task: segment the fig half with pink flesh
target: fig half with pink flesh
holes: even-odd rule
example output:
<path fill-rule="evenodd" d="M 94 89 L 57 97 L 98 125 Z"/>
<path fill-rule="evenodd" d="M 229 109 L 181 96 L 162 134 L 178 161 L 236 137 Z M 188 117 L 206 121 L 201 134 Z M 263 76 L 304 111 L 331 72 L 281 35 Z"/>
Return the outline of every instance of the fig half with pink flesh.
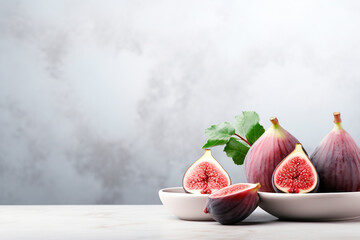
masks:
<path fill-rule="evenodd" d="M 240 184 L 235 184 L 222 189 L 210 195 L 207 200 L 206 207 L 204 210 L 205 213 L 210 213 L 214 219 L 218 222 L 222 224 L 227 225 L 235 224 L 243 220 L 251 214 L 256 208 L 258 204 L 259 199 L 257 194 L 257 190 L 261 187 L 259 183 L 255 184 L 245 183 L 238 183 Z"/>
<path fill-rule="evenodd" d="M 287 155 L 293 151 L 295 144 L 299 142 L 296 138 L 283 128 L 280 126 L 277 118 L 275 117 L 270 119 L 272 126 L 252 145 L 245 158 L 244 165 L 245 163 L 245 172 L 246 178 L 248 182 L 253 183 L 259 182 L 262 185 L 259 191 L 268 192 L 274 192 L 272 184 L 272 176 L 275 168 Z"/>
<path fill-rule="evenodd" d="M 320 179 L 320 187 L 319 191 L 324 192 L 345 192 L 360 191 L 360 149 L 350 134 L 343 129 L 341 125 L 341 120 L 339 111 L 334 113 L 334 127 L 327 136 L 326 135 L 319 145 L 314 151 L 311 158 L 318 172 Z"/>
<path fill-rule="evenodd" d="M 212 155 L 210 149 L 205 149 L 205 152 L 202 157 L 201 157 L 191 165 L 185 173 L 183 179 L 183 186 L 184 190 L 188 193 L 201 194 L 210 194 L 215 191 L 230 185 L 231 184 L 231 180 L 228 174 L 216 159 Z"/>
<path fill-rule="evenodd" d="M 273 187 L 276 192 L 291 193 L 302 193 L 317 192 L 319 184 L 319 178 L 316 170 L 310 159 L 308 157 L 306 153 L 305 153 L 301 144 L 297 143 L 294 151 L 289 154 L 286 158 L 281 161 L 274 171 L 272 179 Z"/>

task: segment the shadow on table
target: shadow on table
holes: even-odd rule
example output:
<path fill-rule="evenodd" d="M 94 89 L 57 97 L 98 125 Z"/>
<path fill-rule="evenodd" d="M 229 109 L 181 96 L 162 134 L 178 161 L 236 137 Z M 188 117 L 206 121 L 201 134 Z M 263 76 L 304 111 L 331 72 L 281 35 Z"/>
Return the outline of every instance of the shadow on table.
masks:
<path fill-rule="evenodd" d="M 247 218 L 243 221 L 236 224 L 235 225 L 235 226 L 244 225 L 262 225 L 266 224 L 266 225 L 275 223 L 279 221 L 279 219 L 267 213 L 263 212 L 255 212 L 252 214 Z"/>
<path fill-rule="evenodd" d="M 336 223 L 336 222 L 347 223 L 360 223 L 360 217 L 356 217 L 358 218 L 354 218 L 339 220 L 315 220 L 311 219 L 307 220 L 289 219 L 278 219 L 279 222 L 292 222 L 313 223 L 327 223 L 331 222 Z"/>

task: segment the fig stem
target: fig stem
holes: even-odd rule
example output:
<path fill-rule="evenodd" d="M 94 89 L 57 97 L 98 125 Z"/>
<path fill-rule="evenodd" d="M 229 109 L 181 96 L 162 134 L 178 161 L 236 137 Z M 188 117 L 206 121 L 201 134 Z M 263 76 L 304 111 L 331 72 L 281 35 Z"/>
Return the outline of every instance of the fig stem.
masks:
<path fill-rule="evenodd" d="M 276 117 L 272 117 L 271 119 L 270 117 L 270 120 L 274 126 L 277 126 L 278 124 L 278 119 Z"/>
<path fill-rule="evenodd" d="M 342 130 L 341 121 L 340 112 L 335 112 L 333 113 L 334 117 L 334 121 L 333 121 L 335 124 L 334 129 L 338 130 Z"/>
<path fill-rule="evenodd" d="M 252 146 L 246 139 L 235 133 L 233 134 L 238 137 L 245 142 L 251 147 Z"/>
<path fill-rule="evenodd" d="M 333 113 L 334 117 L 334 123 L 341 123 L 341 121 L 340 112 L 335 112 Z"/>

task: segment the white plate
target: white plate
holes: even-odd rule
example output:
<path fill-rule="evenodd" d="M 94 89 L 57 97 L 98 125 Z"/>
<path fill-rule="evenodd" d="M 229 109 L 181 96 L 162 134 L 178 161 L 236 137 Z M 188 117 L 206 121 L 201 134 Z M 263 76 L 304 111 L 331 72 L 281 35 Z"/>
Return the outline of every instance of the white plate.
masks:
<path fill-rule="evenodd" d="M 339 220 L 345 220 L 360 217 L 360 192 L 319 193 L 297 194 L 273 193 L 263 192 L 259 192 L 260 201 L 259 206 L 267 212 L 281 219 L 295 220 L 316 221 Z"/>
<path fill-rule="evenodd" d="M 204 211 L 206 204 L 208 194 L 193 194 L 185 193 L 182 187 L 174 187 L 172 188 L 167 188 L 159 190 L 159 196 L 161 201 L 166 208 L 180 219 L 189 220 L 213 220 L 210 214 L 205 214 Z"/>

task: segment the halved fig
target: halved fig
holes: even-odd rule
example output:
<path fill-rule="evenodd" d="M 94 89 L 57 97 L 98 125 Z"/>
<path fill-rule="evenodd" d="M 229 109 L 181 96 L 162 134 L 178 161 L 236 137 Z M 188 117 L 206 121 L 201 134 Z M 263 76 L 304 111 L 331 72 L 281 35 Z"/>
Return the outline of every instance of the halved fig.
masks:
<path fill-rule="evenodd" d="M 220 164 L 212 155 L 210 149 L 205 149 L 205 152 L 202 157 L 201 157 L 190 166 L 185 173 L 183 179 L 183 187 L 185 191 L 189 193 L 202 194 L 210 194 L 215 191 L 230 185 L 231 181 L 228 174 Z"/>
<path fill-rule="evenodd" d="M 276 192 L 291 193 L 302 193 L 317 192 L 319 184 L 319 178 L 316 170 L 310 159 L 308 157 L 300 143 L 297 143 L 294 151 L 289 154 L 286 158 L 281 161 L 274 171 L 272 178 L 273 187 Z"/>
<path fill-rule="evenodd" d="M 206 207 L 204 210 L 205 213 L 210 213 L 215 220 L 221 224 L 226 225 L 235 224 L 243 220 L 251 214 L 256 208 L 258 204 L 259 199 L 257 194 L 257 190 L 261 187 L 259 183 L 255 184 L 247 183 L 239 183 L 224 188 L 210 195 L 207 200 Z"/>

